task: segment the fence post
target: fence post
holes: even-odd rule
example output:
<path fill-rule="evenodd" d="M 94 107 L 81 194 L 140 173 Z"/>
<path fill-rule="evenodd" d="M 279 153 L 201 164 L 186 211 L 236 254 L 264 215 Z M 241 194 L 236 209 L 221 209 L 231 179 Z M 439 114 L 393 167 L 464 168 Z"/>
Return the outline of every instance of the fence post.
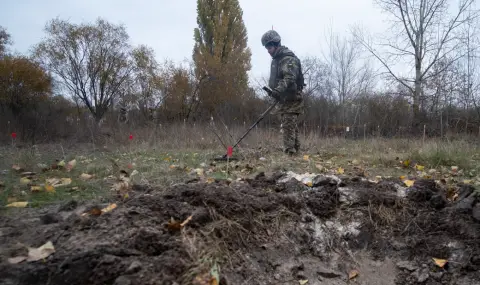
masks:
<path fill-rule="evenodd" d="M 424 123 L 423 130 L 423 146 L 425 143 L 426 130 L 426 126 Z"/>
<path fill-rule="evenodd" d="M 363 128 L 364 126 L 363 133 L 364 141 L 366 141 L 366 123 L 364 123 Z"/>

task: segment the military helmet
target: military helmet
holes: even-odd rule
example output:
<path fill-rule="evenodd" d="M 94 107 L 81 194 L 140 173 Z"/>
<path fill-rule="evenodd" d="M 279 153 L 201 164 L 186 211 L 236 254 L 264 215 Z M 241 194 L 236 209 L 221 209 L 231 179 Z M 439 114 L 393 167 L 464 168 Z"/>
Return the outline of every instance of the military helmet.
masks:
<path fill-rule="evenodd" d="M 261 39 L 262 45 L 265 46 L 270 42 L 275 42 L 277 43 L 281 41 L 281 38 L 279 34 L 274 30 L 270 30 L 265 33 L 264 34 Z"/>

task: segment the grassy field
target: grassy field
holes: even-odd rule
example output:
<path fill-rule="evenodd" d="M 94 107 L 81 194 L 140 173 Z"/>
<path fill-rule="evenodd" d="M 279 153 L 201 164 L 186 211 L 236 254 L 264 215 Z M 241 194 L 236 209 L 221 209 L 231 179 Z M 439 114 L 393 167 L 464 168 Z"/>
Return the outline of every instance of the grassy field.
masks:
<path fill-rule="evenodd" d="M 94 199 L 108 201 L 118 197 L 118 191 L 123 195 L 128 195 L 128 187 L 120 187 L 126 172 L 128 177 L 128 186 L 137 183 L 158 186 L 165 186 L 195 178 L 199 178 L 208 181 L 215 179 L 234 179 L 248 177 L 262 171 L 290 170 L 299 173 L 325 173 L 363 176 L 378 181 L 387 177 L 398 177 L 404 180 L 416 179 L 420 177 L 432 178 L 454 184 L 462 182 L 480 186 L 480 147 L 474 142 L 463 140 L 448 141 L 432 140 L 382 139 L 378 138 L 354 141 L 338 138 L 322 139 L 304 136 L 301 154 L 293 158 L 282 155 L 280 147 L 280 137 L 275 132 L 262 132 L 254 131 L 246 141 L 233 155 L 240 160 L 229 162 L 213 162 L 213 158 L 223 155 L 225 151 L 215 139 L 191 132 L 188 136 L 178 135 L 162 141 L 140 140 L 136 138 L 121 145 L 112 142 L 104 145 L 84 144 L 48 144 L 21 148 L 9 146 L 0 148 L 0 206 L 10 203 L 28 201 L 31 206 L 40 206 L 71 199 L 82 200 Z M 63 186 L 54 185 L 63 182 Z"/>

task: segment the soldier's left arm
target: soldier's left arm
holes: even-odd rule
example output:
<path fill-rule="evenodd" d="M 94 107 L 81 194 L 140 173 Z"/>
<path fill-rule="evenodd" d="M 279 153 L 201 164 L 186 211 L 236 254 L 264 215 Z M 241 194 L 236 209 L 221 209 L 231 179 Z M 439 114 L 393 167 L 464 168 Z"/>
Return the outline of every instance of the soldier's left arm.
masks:
<path fill-rule="evenodd" d="M 294 57 L 288 56 L 281 60 L 280 65 L 280 69 L 283 76 L 279 81 L 277 87 L 274 89 L 281 94 L 288 90 L 297 90 L 296 81 L 296 77 L 298 73 L 299 67 Z"/>

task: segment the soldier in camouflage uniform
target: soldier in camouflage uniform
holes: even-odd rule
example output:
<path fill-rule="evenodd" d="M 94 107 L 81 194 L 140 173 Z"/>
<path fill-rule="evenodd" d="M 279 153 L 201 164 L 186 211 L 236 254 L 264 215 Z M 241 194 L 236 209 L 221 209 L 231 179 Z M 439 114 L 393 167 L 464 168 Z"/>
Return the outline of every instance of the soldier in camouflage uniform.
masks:
<path fill-rule="evenodd" d="M 272 58 L 269 86 L 273 91 L 271 96 L 279 101 L 278 107 L 275 113 L 281 115 L 281 129 L 283 136 L 284 152 L 291 155 L 299 152 L 300 144 L 299 139 L 298 116 L 304 112 L 304 103 L 302 93 L 303 88 L 305 85 L 300 61 L 293 52 L 281 44 L 281 37 L 275 30 L 269 30 L 261 38 L 262 45 L 267 49 Z"/>

